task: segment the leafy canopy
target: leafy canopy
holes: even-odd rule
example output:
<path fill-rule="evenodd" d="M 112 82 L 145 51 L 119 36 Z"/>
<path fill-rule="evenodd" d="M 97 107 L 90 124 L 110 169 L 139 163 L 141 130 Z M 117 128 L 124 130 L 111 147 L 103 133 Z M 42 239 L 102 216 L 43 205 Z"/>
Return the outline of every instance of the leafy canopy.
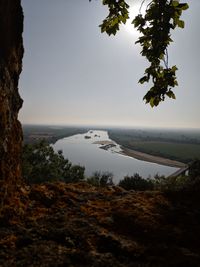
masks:
<path fill-rule="evenodd" d="M 132 176 L 126 176 L 119 182 L 119 186 L 127 190 L 134 190 L 139 191 L 152 190 L 154 189 L 154 185 L 153 180 L 147 179 L 142 178 L 139 174 L 136 173 Z"/>
<path fill-rule="evenodd" d="M 22 158 L 22 169 L 23 177 L 30 183 L 40 183 L 48 181 L 64 181 L 68 183 L 71 182 L 77 182 L 84 179 L 84 172 L 85 168 L 78 165 L 73 165 L 66 159 L 64 157 L 61 150 L 56 153 L 50 145 L 44 141 L 33 144 L 28 144 L 24 145 L 23 149 Z"/>
<path fill-rule="evenodd" d="M 177 27 L 184 28 L 184 21 L 180 19 L 182 12 L 189 7 L 187 3 L 182 3 L 178 0 L 141 0 L 141 8 L 145 1 L 148 2 L 145 15 L 139 13 L 132 22 L 133 26 L 142 34 L 136 42 L 140 44 L 142 48 L 141 54 L 148 60 L 150 65 L 146 69 L 143 77 L 139 81 L 139 83 L 151 82 L 153 86 L 149 90 L 146 94 L 143 99 L 153 107 L 158 105 L 162 101 L 164 101 L 166 96 L 175 100 L 175 94 L 171 89 L 178 85 L 176 77 L 177 66 L 168 67 L 168 54 L 167 49 L 169 45 L 173 41 L 171 38 L 171 30 L 173 30 Z M 119 29 L 121 23 L 125 24 L 129 18 L 129 6 L 125 0 L 102 0 L 102 3 L 108 7 L 109 13 L 100 26 L 102 32 L 106 32 L 109 35 L 115 35 Z"/>

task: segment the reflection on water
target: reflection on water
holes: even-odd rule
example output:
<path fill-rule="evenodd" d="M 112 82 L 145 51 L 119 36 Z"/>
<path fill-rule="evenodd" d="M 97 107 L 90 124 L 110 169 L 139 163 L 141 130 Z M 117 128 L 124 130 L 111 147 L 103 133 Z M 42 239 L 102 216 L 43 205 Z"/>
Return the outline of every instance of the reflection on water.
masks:
<path fill-rule="evenodd" d="M 144 161 L 139 160 L 126 156 L 117 153 L 121 150 L 119 145 L 110 139 L 106 131 L 95 130 L 91 130 L 84 134 L 78 134 L 73 136 L 58 140 L 53 146 L 55 150 L 62 150 L 65 157 L 69 159 L 73 164 L 77 164 L 85 167 L 85 172 L 86 176 L 91 176 L 95 171 L 108 172 L 112 172 L 114 176 L 113 181 L 116 183 L 126 175 L 132 175 L 135 173 L 139 173 L 142 177 L 146 178 L 150 176 L 154 176 L 155 174 L 164 175 L 170 175 L 178 169 L 176 168 L 170 167 Z"/>

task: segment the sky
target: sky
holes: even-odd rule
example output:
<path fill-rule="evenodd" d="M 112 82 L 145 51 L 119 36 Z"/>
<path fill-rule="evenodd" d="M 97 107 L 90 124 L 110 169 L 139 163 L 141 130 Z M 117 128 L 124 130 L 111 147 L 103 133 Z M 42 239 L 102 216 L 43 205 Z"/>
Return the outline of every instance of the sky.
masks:
<path fill-rule="evenodd" d="M 176 65 L 179 69 L 177 73 L 179 86 L 174 89 L 176 100 L 167 99 L 156 108 L 152 108 L 142 100 L 150 85 L 138 85 L 138 81 L 142 76 L 149 63 L 140 55 L 141 47 L 134 44 L 139 35 L 129 22 L 127 26 L 122 26 L 120 32 L 114 37 L 110 37 L 100 31 L 99 25 L 108 13 L 107 9 L 99 0 L 48 0 L 21 0 L 24 12 L 24 31 L 23 35 L 25 52 L 23 60 L 23 70 L 20 78 L 19 89 L 24 102 L 23 107 L 20 112 L 19 118 L 22 123 L 27 124 L 72 125 L 88 125 L 134 127 L 200 128 L 200 92 L 199 88 L 200 82 L 200 57 L 199 48 L 200 38 L 199 29 L 200 19 L 199 15 L 200 1 L 194 0 L 188 0 L 190 7 L 183 15 L 185 30 L 178 29 L 171 35 L 174 41 L 169 49 L 169 66 Z M 138 0 L 129 0 L 131 17 L 138 12 L 139 7 Z"/>

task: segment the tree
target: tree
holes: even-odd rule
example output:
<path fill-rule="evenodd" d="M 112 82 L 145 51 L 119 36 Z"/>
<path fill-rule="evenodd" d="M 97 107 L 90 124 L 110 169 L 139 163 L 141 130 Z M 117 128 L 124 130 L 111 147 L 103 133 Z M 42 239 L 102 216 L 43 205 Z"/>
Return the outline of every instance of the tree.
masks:
<path fill-rule="evenodd" d="M 73 182 L 77 182 L 84 179 L 84 172 L 85 168 L 77 165 L 72 165 L 70 161 L 64 158 L 61 150 L 56 153 L 50 145 L 46 141 L 42 141 L 34 144 L 28 144 L 24 145 L 23 149 L 22 160 L 22 174 L 25 179 L 30 183 L 40 183 L 48 181 L 56 181 Z"/>
<path fill-rule="evenodd" d="M 145 1 L 145 0 L 141 0 L 141 6 L 139 14 L 135 18 L 132 23 L 142 35 L 139 38 L 136 42 L 142 46 L 141 54 L 149 61 L 150 65 L 145 71 L 144 76 L 139 81 L 139 83 L 151 82 L 153 85 L 146 94 L 143 99 L 153 107 L 158 105 L 160 102 L 165 100 L 165 95 L 175 100 L 175 95 L 172 88 L 178 85 L 176 76 L 177 66 L 168 67 L 168 54 L 167 47 L 172 41 L 170 32 L 177 27 L 184 28 L 184 21 L 180 19 L 182 12 L 189 7 L 187 3 L 180 3 L 179 0 L 146 0 L 148 4 L 146 10 L 145 15 L 141 15 L 141 9 Z M 115 35 L 119 29 L 121 23 L 125 24 L 129 18 L 129 6 L 125 0 L 103 0 L 103 5 L 108 5 L 109 13 L 100 26 L 102 32 L 105 32 L 109 35 Z"/>
<path fill-rule="evenodd" d="M 0 40 L 1 38 L 0 47 L 0 216 L 4 206 L 10 202 L 14 199 L 20 190 L 21 182 L 21 165 L 20 158 L 22 142 L 22 132 L 21 125 L 18 120 L 18 112 L 22 105 L 22 101 L 18 92 L 18 82 L 22 67 L 23 47 L 22 39 L 23 23 L 23 14 L 20 2 L 20 0 L 0 0 Z"/>

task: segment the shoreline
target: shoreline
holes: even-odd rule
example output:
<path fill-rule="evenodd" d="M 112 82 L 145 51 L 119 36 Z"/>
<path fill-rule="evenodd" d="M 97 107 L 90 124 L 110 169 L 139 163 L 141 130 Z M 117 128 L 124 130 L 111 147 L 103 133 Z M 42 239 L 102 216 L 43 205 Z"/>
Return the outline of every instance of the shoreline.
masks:
<path fill-rule="evenodd" d="M 115 152 L 122 155 L 127 156 L 140 160 L 144 161 L 158 164 L 171 167 L 180 168 L 184 168 L 188 165 L 181 162 L 174 160 L 158 156 L 156 156 L 142 152 L 135 150 L 129 149 L 122 146 L 121 147 L 121 151 L 119 152 Z M 96 141 L 92 144 L 108 145 L 116 143 L 115 142 L 111 140 L 98 140 L 100 141 Z"/>
<path fill-rule="evenodd" d="M 120 154 L 131 157 L 136 159 L 145 161 L 154 163 L 171 167 L 179 168 L 183 168 L 187 166 L 188 165 L 181 162 L 165 158 L 157 156 L 155 156 L 141 152 L 134 150 L 122 147 L 121 146 L 122 150 L 121 152 L 117 152 Z"/>

